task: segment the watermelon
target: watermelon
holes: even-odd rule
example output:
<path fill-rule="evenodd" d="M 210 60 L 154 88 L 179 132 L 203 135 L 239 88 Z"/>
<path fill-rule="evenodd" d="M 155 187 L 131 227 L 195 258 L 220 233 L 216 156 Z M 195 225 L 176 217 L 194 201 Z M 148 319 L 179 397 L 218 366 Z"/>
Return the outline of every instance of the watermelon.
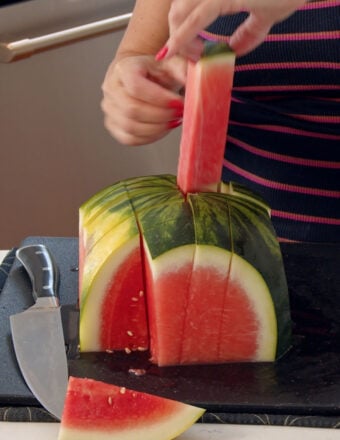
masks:
<path fill-rule="evenodd" d="M 291 325 L 288 292 L 280 248 L 270 218 L 270 209 L 264 200 L 242 185 L 232 182 L 220 182 L 225 136 L 228 120 L 228 108 L 216 116 L 215 111 L 229 102 L 234 57 L 226 45 L 218 44 L 213 46 L 209 45 L 202 59 L 195 65 L 190 64 L 178 172 L 178 176 L 166 175 L 138 177 L 120 181 L 99 192 L 80 207 L 80 241 L 80 347 L 82 351 L 149 350 L 151 361 L 160 366 L 248 361 L 272 361 L 283 355 L 290 346 Z M 221 117 L 218 126 L 214 127 L 215 120 Z M 221 85 L 209 89 L 211 83 Z"/>
<path fill-rule="evenodd" d="M 235 55 L 225 43 L 217 43 L 207 42 L 200 63 L 188 62 L 188 77 L 185 96 L 185 114 L 183 120 L 183 129 L 180 147 L 180 154 L 177 175 L 178 184 L 184 193 L 202 191 L 218 191 L 220 183 L 222 163 L 224 155 L 229 114 L 234 71 Z"/>
<path fill-rule="evenodd" d="M 144 440 L 169 440 L 178 436 L 192 425 L 204 413 L 203 409 L 172 400 L 124 388 L 90 379 L 70 377 L 62 417 L 58 440 L 91 439 L 133 440 L 137 439 Z"/>

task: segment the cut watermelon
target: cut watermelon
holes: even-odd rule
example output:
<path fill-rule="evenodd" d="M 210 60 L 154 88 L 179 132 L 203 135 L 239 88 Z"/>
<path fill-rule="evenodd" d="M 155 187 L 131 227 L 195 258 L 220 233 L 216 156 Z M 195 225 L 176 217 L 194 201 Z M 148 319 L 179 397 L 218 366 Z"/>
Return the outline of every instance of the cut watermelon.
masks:
<path fill-rule="evenodd" d="M 81 209 L 80 244 L 79 248 L 80 274 L 80 345 L 81 351 L 144 350 L 148 349 L 148 334 L 144 290 L 142 262 L 139 231 L 135 216 L 125 189 L 122 193 L 118 184 L 119 199 L 116 191 L 112 190 L 110 200 L 99 198 L 99 204 L 106 206 L 101 211 L 95 203 L 96 216 L 86 203 Z M 92 198 L 89 203 L 94 203 Z"/>
<path fill-rule="evenodd" d="M 225 44 L 208 45 L 202 59 L 189 68 L 180 156 L 177 177 L 169 175 L 140 177 L 127 179 L 99 192 L 81 207 L 80 220 L 80 342 L 82 351 L 124 350 L 129 351 L 149 348 L 152 362 L 161 365 L 219 363 L 233 361 L 272 361 L 284 354 L 290 346 L 291 327 L 288 292 L 280 249 L 270 218 L 270 209 L 260 197 L 238 183 L 220 183 L 228 117 L 234 60 L 234 56 Z"/>
<path fill-rule="evenodd" d="M 132 211 L 123 222 L 116 224 L 117 215 L 112 217 L 112 229 L 100 238 L 84 258 L 86 271 L 82 281 L 80 338 L 82 351 L 115 350 L 136 350 L 146 348 L 148 332 L 146 318 L 138 319 L 131 308 L 131 299 L 138 303 L 140 316 L 148 316 L 150 349 L 152 361 L 160 365 L 200 363 L 218 363 L 230 361 L 270 361 L 283 354 L 289 346 L 290 320 L 287 288 L 279 246 L 271 224 L 267 205 L 245 188 L 237 185 L 223 185 L 224 193 L 198 193 L 185 195 L 177 188 L 175 176 L 151 176 L 147 178 L 127 179 L 124 183 Z M 121 328 L 126 338 L 118 345 L 118 338 L 100 339 L 100 335 L 118 335 Z M 138 334 L 143 342 L 132 340 Z M 123 269 L 130 266 L 134 268 L 132 272 Z M 119 270 L 121 260 L 125 265 Z M 134 291 L 132 298 L 127 292 Z M 115 197 L 112 190 L 113 206 Z M 111 291 L 104 287 L 110 285 Z"/>
<path fill-rule="evenodd" d="M 64 408 L 58 440 L 86 440 L 90 439 L 103 440 L 107 439 L 114 440 L 169 440 L 178 436 L 198 420 L 204 414 L 204 409 L 160 397 L 89 379 L 70 377 Z"/>
<path fill-rule="evenodd" d="M 204 52 L 200 61 L 196 63 L 189 62 L 185 98 L 185 111 L 183 119 L 183 130 L 181 140 L 177 177 L 179 186 L 184 193 L 204 191 L 217 191 L 219 187 L 227 133 L 234 70 L 235 56 L 227 44 L 223 43 L 206 43 Z"/>

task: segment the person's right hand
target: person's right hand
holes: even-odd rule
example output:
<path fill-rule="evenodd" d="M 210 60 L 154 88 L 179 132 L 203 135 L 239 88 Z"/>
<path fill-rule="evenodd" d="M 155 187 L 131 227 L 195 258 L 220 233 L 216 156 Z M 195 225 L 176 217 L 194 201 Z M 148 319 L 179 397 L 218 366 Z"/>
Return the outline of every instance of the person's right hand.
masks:
<path fill-rule="evenodd" d="M 170 35 L 168 41 L 158 55 L 158 59 L 169 57 L 179 53 L 192 58 L 199 58 L 199 51 L 203 47 L 198 45 L 197 35 L 216 19 L 220 16 L 242 12 L 248 12 L 249 15 L 243 23 L 238 26 L 234 33 L 230 37 L 229 44 L 238 56 L 246 54 L 263 42 L 266 36 L 274 24 L 285 19 L 305 3 L 307 0 L 184 0 L 172 0 L 169 15 L 169 23 Z"/>
<path fill-rule="evenodd" d="M 127 145 L 142 145 L 156 141 L 168 133 L 170 129 L 174 128 L 181 124 L 183 109 L 183 98 L 178 91 L 185 85 L 186 71 L 186 60 L 178 56 L 158 63 L 153 56 L 143 55 L 135 56 L 131 55 L 113 62 L 107 72 L 102 86 L 103 98 L 101 105 L 105 115 L 105 125 L 109 132 L 121 143 Z"/>

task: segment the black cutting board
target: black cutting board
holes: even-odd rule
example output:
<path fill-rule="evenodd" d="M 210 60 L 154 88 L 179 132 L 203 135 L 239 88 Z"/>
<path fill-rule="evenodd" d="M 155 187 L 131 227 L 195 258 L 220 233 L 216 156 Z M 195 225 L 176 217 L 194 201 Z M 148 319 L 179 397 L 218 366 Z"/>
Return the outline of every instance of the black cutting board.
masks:
<path fill-rule="evenodd" d="M 312 415 L 340 415 L 340 244 L 281 244 L 290 294 L 293 322 L 293 347 L 283 358 L 274 363 L 239 363 L 207 366 L 191 366 L 158 368 L 148 363 L 148 353 L 136 353 L 128 355 L 124 353 L 95 353 L 70 356 L 69 363 L 70 374 L 82 377 L 90 377 L 119 385 L 168 397 L 204 407 L 211 412 L 233 412 Z M 9 316 L 23 310 L 32 304 L 28 277 L 19 263 L 15 262 L 0 297 L 0 347 L 1 359 L 0 382 L 0 405 L 37 405 L 36 401 L 24 383 L 14 357 L 9 327 Z M 30 237 L 21 244 L 42 243 L 49 248 L 59 266 L 61 275 L 60 295 L 62 304 L 77 303 L 78 267 L 78 240 L 73 238 Z M 66 333 L 74 331 L 72 324 Z M 146 374 L 139 375 L 142 370 Z"/>

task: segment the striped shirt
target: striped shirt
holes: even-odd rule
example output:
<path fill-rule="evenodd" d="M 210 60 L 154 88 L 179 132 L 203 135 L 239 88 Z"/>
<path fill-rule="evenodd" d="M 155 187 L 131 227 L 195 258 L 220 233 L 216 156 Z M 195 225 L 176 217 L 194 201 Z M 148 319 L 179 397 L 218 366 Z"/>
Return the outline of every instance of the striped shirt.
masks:
<path fill-rule="evenodd" d="M 279 238 L 283 240 L 318 242 L 340 242 L 340 0 L 325 0 L 307 4 L 283 22 L 274 26 L 263 44 L 249 54 L 237 59 L 222 180 L 243 183 L 262 195 L 272 208 L 272 221 Z M 244 20 L 245 13 L 227 17 L 221 17 L 209 27 L 205 33 L 207 38 L 227 39 L 240 22 Z"/>

